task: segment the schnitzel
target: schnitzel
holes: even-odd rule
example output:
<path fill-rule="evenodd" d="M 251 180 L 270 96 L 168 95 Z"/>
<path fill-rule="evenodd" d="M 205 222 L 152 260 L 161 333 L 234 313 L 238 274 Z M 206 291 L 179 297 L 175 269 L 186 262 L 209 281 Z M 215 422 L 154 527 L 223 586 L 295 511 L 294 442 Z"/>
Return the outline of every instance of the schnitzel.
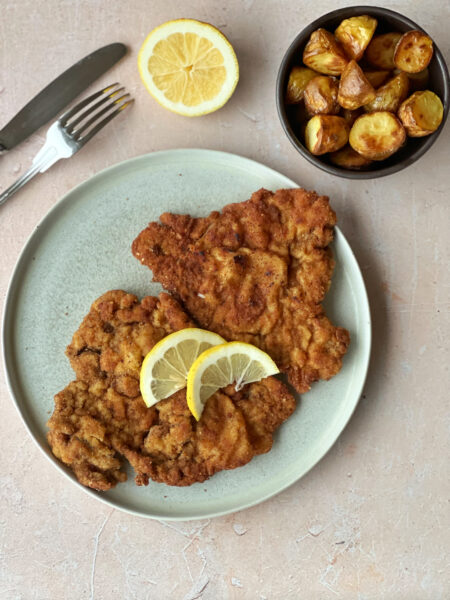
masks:
<path fill-rule="evenodd" d="M 153 271 L 153 277 L 177 298 L 200 326 L 219 334 L 228 340 L 240 340 L 256 345 L 271 356 L 299 393 L 307 392 L 314 381 L 330 378 L 339 372 L 349 343 L 349 332 L 332 324 L 325 314 L 321 303 L 330 285 L 334 262 L 329 245 L 332 240 L 336 217 L 326 197 L 300 189 L 279 190 L 275 193 L 262 189 L 253 194 L 248 201 L 227 205 L 220 213 L 216 211 L 204 218 L 164 213 L 158 222 L 150 223 L 133 242 L 132 249 L 134 256 Z"/>
<path fill-rule="evenodd" d="M 66 351 L 77 378 L 55 396 L 55 409 L 48 423 L 48 441 L 55 456 L 71 468 L 81 483 L 96 490 L 106 490 L 127 479 L 122 467 L 122 456 L 128 460 L 136 472 L 136 485 L 148 485 L 149 478 L 172 485 L 183 486 L 204 480 L 218 471 L 243 466 L 256 455 L 271 450 L 273 431 L 295 410 L 295 401 L 282 382 L 270 377 L 257 383 L 250 384 L 237 393 L 231 385 L 215 393 L 208 401 L 200 421 L 196 422 L 187 407 L 185 389 L 147 409 L 139 391 L 139 375 L 143 358 L 157 342 L 169 333 L 194 325 L 172 297 L 162 292 L 158 298 L 146 296 L 140 303 L 134 295 L 117 290 L 108 292 L 94 302 L 89 313 L 75 333 Z"/>
<path fill-rule="evenodd" d="M 232 385 L 215 393 L 207 402 L 199 422 L 195 421 L 187 406 L 185 389 L 156 405 L 157 419 L 144 440 L 142 450 L 136 453 L 123 447 L 117 448 L 129 461 L 137 472 L 136 483 L 147 485 L 149 478 L 171 485 L 184 486 L 203 481 L 218 471 L 237 468 L 246 464 L 255 456 L 269 451 L 273 443 L 273 433 L 294 411 L 296 402 L 283 383 L 275 378 L 267 378 L 260 382 L 247 385 L 237 393 Z"/>
<path fill-rule="evenodd" d="M 209 399 L 199 422 L 195 421 L 187 406 L 185 389 L 150 408 L 146 407 L 139 390 L 139 376 L 143 358 L 158 341 L 172 332 L 198 324 L 231 340 L 241 340 L 256 345 L 269 353 L 299 392 L 306 392 L 317 379 L 328 379 L 339 371 L 349 342 L 349 332 L 332 324 L 326 316 L 321 303 L 330 285 L 334 262 L 329 246 L 336 220 L 327 198 L 301 189 L 271 191 L 259 190 L 248 201 L 229 205 L 205 218 L 193 218 L 187 215 L 162 214 L 160 223 L 152 223 L 133 241 L 133 253 L 177 299 L 165 293 L 139 301 L 134 295 L 118 290 L 108 292 L 95 301 L 66 351 L 77 378 L 56 395 L 54 412 L 48 423 L 48 440 L 54 455 L 71 468 L 81 483 L 97 490 L 106 490 L 125 480 L 124 458 L 134 467 L 136 485 L 147 485 L 150 480 L 181 486 L 203 481 L 218 471 L 243 466 L 256 455 L 271 450 L 274 430 L 295 410 L 295 400 L 280 380 L 270 378 L 248 385 L 237 393 L 231 385 L 217 392 Z M 182 302 L 189 314 L 184 311 L 176 299 Z"/>
<path fill-rule="evenodd" d="M 192 322 L 183 312 L 175 300 L 163 293 L 160 298 L 146 297 L 139 303 L 136 297 L 121 291 L 110 291 L 96 300 L 67 348 L 66 353 L 77 378 L 55 396 L 55 410 L 48 423 L 48 440 L 55 456 L 72 468 L 80 482 L 92 488 L 106 490 L 127 477 L 121 469 L 122 462 L 117 453 L 117 446 L 139 450 L 148 431 L 157 418 L 156 411 L 146 407 L 139 394 L 139 371 L 143 356 L 164 336 L 178 329 L 191 326 Z"/>
<path fill-rule="evenodd" d="M 147 409 L 139 390 L 139 375 L 143 358 L 158 341 L 170 333 L 194 325 L 173 297 L 162 292 L 158 298 L 147 296 L 140 303 L 134 295 L 117 290 L 107 292 L 94 302 L 65 352 L 77 377 L 56 395 L 54 412 L 48 422 L 48 441 L 55 456 L 71 468 L 81 483 L 96 490 L 107 490 L 127 479 L 123 467 L 123 458 L 127 459 L 135 470 L 136 485 L 147 485 L 150 479 L 171 485 L 184 486 L 206 479 L 218 471 L 244 465 L 256 455 L 271 450 L 273 431 L 295 410 L 295 400 L 283 383 L 271 377 L 235 392 L 232 386 L 216 392 L 208 401 L 200 421 L 196 422 L 187 407 L 185 389 Z"/>
<path fill-rule="evenodd" d="M 333 325 L 326 316 L 321 303 L 330 285 L 334 262 L 330 249 L 336 217 L 329 205 L 328 198 L 300 189 L 278 190 L 275 194 L 263 189 L 254 193 L 249 201 L 228 205 L 220 212 L 212 212 L 207 218 L 193 218 L 187 215 L 163 214 L 159 223 L 150 223 L 132 243 L 133 255 L 153 271 L 153 277 L 180 300 L 188 312 L 203 328 L 216 332 L 228 340 L 241 340 L 258 346 L 270 355 L 300 393 L 308 391 L 312 383 L 319 379 L 329 379 L 339 371 L 349 343 L 349 332 Z"/>

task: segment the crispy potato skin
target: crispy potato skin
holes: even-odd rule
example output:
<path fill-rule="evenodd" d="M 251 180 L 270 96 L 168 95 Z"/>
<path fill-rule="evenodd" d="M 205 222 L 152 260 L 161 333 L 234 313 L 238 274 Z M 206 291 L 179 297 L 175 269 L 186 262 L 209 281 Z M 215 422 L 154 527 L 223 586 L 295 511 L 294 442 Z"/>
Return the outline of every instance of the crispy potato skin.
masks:
<path fill-rule="evenodd" d="M 341 22 L 335 32 L 336 37 L 343 47 L 346 54 L 352 59 L 358 61 L 361 59 L 374 33 L 377 26 L 377 20 L 367 15 L 352 17 Z"/>
<path fill-rule="evenodd" d="M 339 104 L 344 108 L 354 110 L 372 101 L 375 97 L 375 91 L 373 87 L 366 78 L 362 70 L 356 62 L 353 60 L 348 63 L 341 76 L 339 85 L 338 100 Z"/>
<path fill-rule="evenodd" d="M 321 155 L 329 152 L 333 152 L 338 150 L 346 144 L 348 140 L 349 130 L 349 126 L 346 120 L 340 116 L 328 115 L 316 115 L 307 122 L 305 133 L 305 143 L 309 151 L 315 155 Z"/>
<path fill-rule="evenodd" d="M 368 46 L 364 55 L 370 64 L 379 69 L 386 70 L 392 70 L 395 68 L 394 59 L 394 54 L 397 44 L 403 35 L 397 31 L 384 34 L 374 36 Z"/>
<path fill-rule="evenodd" d="M 430 134 L 437 130 L 442 121 L 443 115 L 443 106 L 439 96 L 428 90 L 423 91 L 418 91 L 414 93 L 401 104 L 398 114 L 407 132 L 410 137 L 422 137 Z"/>
<path fill-rule="evenodd" d="M 394 154 L 404 143 L 406 139 L 406 132 L 401 122 L 392 113 L 385 111 L 367 113 L 356 120 L 350 132 L 349 139 L 349 143 L 353 149 L 367 159 L 376 160 L 382 160 Z"/>
<path fill-rule="evenodd" d="M 389 77 L 390 73 L 390 70 L 364 70 L 364 74 L 375 90 L 385 83 Z"/>
<path fill-rule="evenodd" d="M 393 59 L 396 67 L 408 73 L 418 73 L 427 68 L 433 55 L 433 43 L 430 37 L 420 31 L 415 30 L 407 32 L 403 35 L 396 46 Z"/>
<path fill-rule="evenodd" d="M 330 158 L 331 162 L 337 166 L 348 169 L 353 170 L 358 170 L 370 165 L 372 161 L 364 157 L 358 153 L 349 145 L 348 145 L 337 151 L 330 154 Z"/>
<path fill-rule="evenodd" d="M 304 90 L 304 100 L 307 111 L 310 116 L 317 114 L 338 114 L 340 107 L 337 101 L 339 84 L 335 78 L 323 75 L 312 78 Z"/>
<path fill-rule="evenodd" d="M 401 72 L 375 91 L 376 95 L 373 101 L 370 102 L 364 106 L 364 110 L 368 112 L 385 111 L 396 113 L 401 103 L 404 101 L 408 94 L 409 88 L 409 79 L 405 73 Z"/>
<path fill-rule="evenodd" d="M 286 93 L 286 104 L 296 104 L 301 102 L 303 98 L 305 88 L 309 81 L 315 77 L 318 74 L 306 67 L 294 66 L 290 73 Z"/>
<path fill-rule="evenodd" d="M 339 76 L 349 61 L 343 49 L 331 33 L 324 29 L 320 28 L 312 33 L 309 40 L 306 45 L 303 54 L 303 63 L 315 71 L 327 75 Z"/>

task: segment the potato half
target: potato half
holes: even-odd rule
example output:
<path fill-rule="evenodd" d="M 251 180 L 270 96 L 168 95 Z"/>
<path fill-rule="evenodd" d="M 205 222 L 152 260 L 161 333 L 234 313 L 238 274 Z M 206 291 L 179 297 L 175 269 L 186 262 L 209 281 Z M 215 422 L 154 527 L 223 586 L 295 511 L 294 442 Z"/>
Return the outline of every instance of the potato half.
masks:
<path fill-rule="evenodd" d="M 346 145 L 346 146 L 339 150 L 330 154 L 330 159 L 332 163 L 340 167 L 352 170 L 357 170 L 361 169 L 370 165 L 372 161 L 364 157 L 356 152 L 350 145 Z"/>
<path fill-rule="evenodd" d="M 439 97 L 434 93 L 428 90 L 423 91 L 418 91 L 414 93 L 401 104 L 398 114 L 407 132 L 410 137 L 422 137 L 430 134 L 437 130 L 441 123 L 443 118 L 443 106 Z"/>
<path fill-rule="evenodd" d="M 424 70 L 429 64 L 433 55 L 433 43 L 430 37 L 421 31 L 414 30 L 408 32 L 403 35 L 396 46 L 394 56 L 394 63 L 396 67 L 408 73 L 417 73 Z"/>
<path fill-rule="evenodd" d="M 365 114 L 356 120 L 350 132 L 349 139 L 349 143 L 353 149 L 367 159 L 376 160 L 382 160 L 394 154 L 404 143 L 406 139 L 406 133 L 402 124 L 395 115 L 386 111 Z"/>
<path fill-rule="evenodd" d="M 364 70 L 364 74 L 373 87 L 376 89 L 385 83 L 388 78 L 390 74 L 390 70 Z"/>
<path fill-rule="evenodd" d="M 376 93 L 374 100 L 364 106 L 364 110 L 368 112 L 385 111 L 396 113 L 401 103 L 404 101 L 408 94 L 409 88 L 409 78 L 405 73 L 401 72 L 375 91 Z"/>
<path fill-rule="evenodd" d="M 305 65 L 318 72 L 323 74 L 336 76 L 340 74 L 348 63 L 348 60 L 343 49 L 331 33 L 324 29 L 320 28 L 312 33 L 309 40 L 306 45 L 303 54 L 303 61 Z"/>
<path fill-rule="evenodd" d="M 347 55 L 352 59 L 359 61 L 362 57 L 365 50 L 371 40 L 377 26 L 377 20 L 367 15 L 352 17 L 341 22 L 335 32 L 336 37 L 343 47 Z"/>
<path fill-rule="evenodd" d="M 338 102 L 344 108 L 354 110 L 372 101 L 375 97 L 375 91 L 373 87 L 368 81 L 359 65 L 352 59 L 345 68 L 341 76 L 339 85 Z"/>
<path fill-rule="evenodd" d="M 317 76 L 317 73 L 306 67 L 294 66 L 290 73 L 286 93 L 286 104 L 296 104 L 302 101 L 306 86 L 310 80 Z"/>
<path fill-rule="evenodd" d="M 397 31 L 384 34 L 374 36 L 368 46 L 364 56 L 371 64 L 379 69 L 388 70 L 393 70 L 395 66 L 394 61 L 394 54 L 397 44 L 403 35 Z"/>
<path fill-rule="evenodd" d="M 339 84 L 335 78 L 329 76 L 321 75 L 313 78 L 307 85 L 304 92 L 304 102 L 309 115 L 322 114 L 338 114 L 340 107 L 337 101 Z"/>
<path fill-rule="evenodd" d="M 308 150 L 315 155 L 320 155 L 338 150 L 346 144 L 348 140 L 349 131 L 349 127 L 345 119 L 339 116 L 329 115 L 316 115 L 308 121 L 305 131 L 305 143 Z"/>

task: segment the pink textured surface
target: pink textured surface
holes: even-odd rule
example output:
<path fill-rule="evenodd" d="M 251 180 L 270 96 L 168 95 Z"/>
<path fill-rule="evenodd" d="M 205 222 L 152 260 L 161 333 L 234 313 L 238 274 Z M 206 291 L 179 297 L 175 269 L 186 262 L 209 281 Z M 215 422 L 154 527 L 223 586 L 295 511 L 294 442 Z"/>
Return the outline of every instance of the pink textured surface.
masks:
<path fill-rule="evenodd" d="M 338 6 L 330 0 L 310 2 L 231 0 L 227 2 L 107 1 L 3 0 L 0 27 L 0 127 L 39 90 L 73 62 L 103 44 L 121 40 L 131 48 L 126 58 L 91 88 L 117 80 L 131 91 L 137 102 L 124 118 L 115 120 L 81 154 L 50 169 L 0 209 L 0 293 L 3 299 L 19 251 L 37 223 L 64 193 L 103 168 L 130 157 L 155 150 L 183 147 L 201 147 L 235 152 L 267 164 L 309 188 L 330 195 L 341 226 L 360 263 L 367 284 L 374 322 L 373 359 L 364 395 L 354 417 L 333 449 L 310 474 L 276 498 L 242 513 L 209 521 L 173 524 L 135 518 L 110 509 L 81 493 L 57 472 L 29 438 L 10 399 L 1 373 L 0 564 L 0 599 L 101 599 L 105 598 L 205 600 L 276 599 L 445 599 L 450 590 L 450 482 L 448 470 L 450 420 L 449 407 L 449 195 L 449 124 L 427 156 L 410 169 L 382 180 L 354 182 L 325 175 L 306 163 L 286 140 L 276 114 L 274 89 L 278 65 L 290 40 L 308 22 Z M 140 44 L 150 29 L 167 20 L 185 16 L 206 20 L 220 27 L 236 48 L 242 78 L 231 101 L 219 112 L 193 121 L 165 111 L 149 97 L 137 75 L 136 58 Z M 450 18 L 450 4 L 444 0 L 427 2 L 396 0 L 390 7 L 411 17 L 432 34 L 448 61 L 450 54 L 447 26 Z M 1 190 L 23 173 L 43 141 L 45 128 L 0 160 Z"/>

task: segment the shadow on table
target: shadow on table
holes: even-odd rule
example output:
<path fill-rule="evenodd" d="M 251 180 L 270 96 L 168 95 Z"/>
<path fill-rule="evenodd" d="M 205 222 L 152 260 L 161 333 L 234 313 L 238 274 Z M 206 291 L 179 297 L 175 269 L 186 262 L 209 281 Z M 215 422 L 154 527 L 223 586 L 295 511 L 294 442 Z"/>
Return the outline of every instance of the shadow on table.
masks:
<path fill-rule="evenodd" d="M 374 252 L 373 246 L 368 246 L 366 241 L 370 239 L 369 232 L 364 230 L 363 225 L 357 221 L 356 215 L 347 213 L 344 224 L 340 226 L 354 253 L 360 267 L 367 291 L 372 321 L 372 341 L 371 354 L 368 372 L 362 395 L 353 415 L 339 438 L 321 462 L 335 461 L 337 453 L 348 446 L 350 440 L 360 439 L 362 435 L 370 429 L 371 416 L 377 409 L 380 399 L 378 392 L 380 382 L 387 371 L 388 353 L 390 334 L 385 288 L 378 258 L 378 253 Z M 303 484 L 306 479 L 302 479 Z"/>
<path fill-rule="evenodd" d="M 362 395 L 355 412 L 345 430 L 345 435 L 353 434 L 361 427 L 366 429 L 367 409 L 369 404 L 372 408 L 377 402 L 377 388 L 387 369 L 388 352 L 390 333 L 385 288 L 378 258 L 379 254 L 374 251 L 373 245 L 367 245 L 370 231 L 365 231 L 361 223 L 357 222 L 357 217 L 353 214 L 347 215 L 346 222 L 342 228 L 344 234 L 349 242 L 361 269 L 368 296 L 372 322 L 372 341 L 371 354 L 368 372 Z"/>

